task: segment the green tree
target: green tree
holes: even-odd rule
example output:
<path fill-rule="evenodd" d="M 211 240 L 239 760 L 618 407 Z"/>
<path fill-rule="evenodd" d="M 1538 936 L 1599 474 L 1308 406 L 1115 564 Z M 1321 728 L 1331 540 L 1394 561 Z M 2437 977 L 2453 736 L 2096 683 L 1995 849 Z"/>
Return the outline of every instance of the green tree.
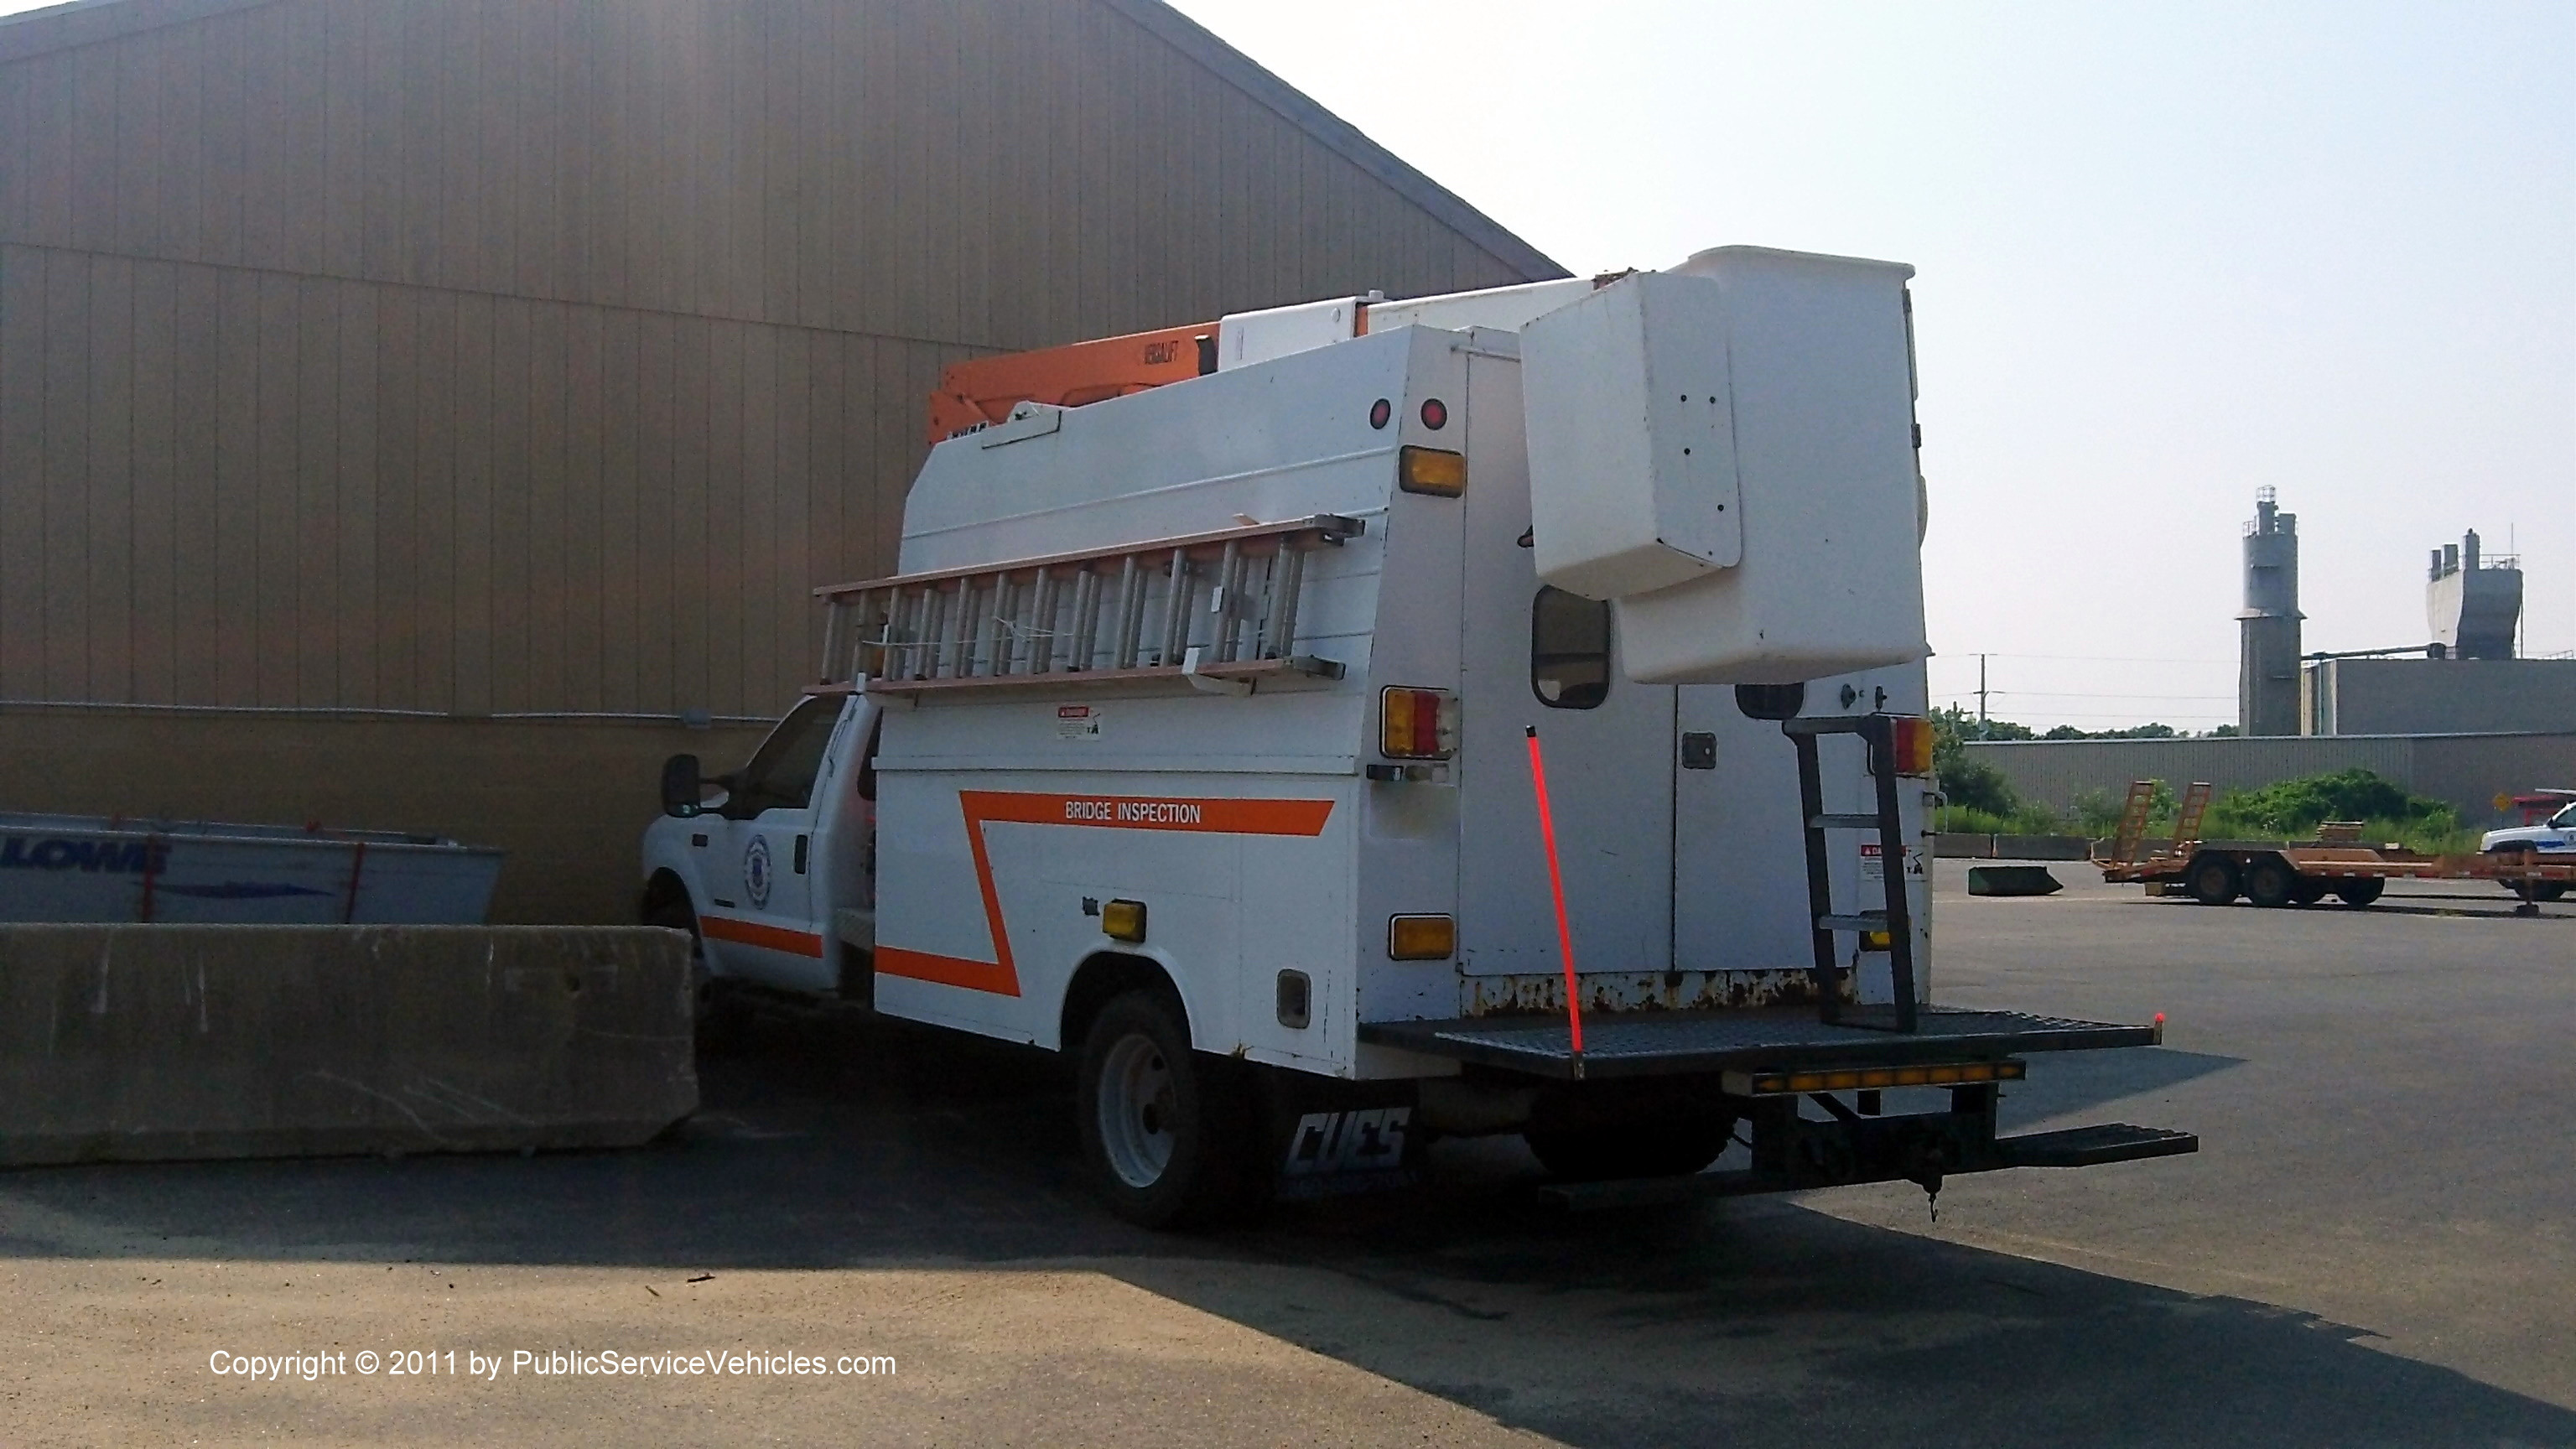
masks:
<path fill-rule="evenodd" d="M 1966 739 L 1973 738 L 1979 722 L 1957 707 L 1940 707 L 1931 713 L 1934 736 L 1934 768 L 1943 794 L 1950 807 L 2009 817 L 2021 808 L 2018 800 L 2002 772 L 1989 765 L 1970 760 L 1963 749 Z M 1990 737 L 2031 738 L 2031 732 L 2024 726 L 2008 725 L 2018 736 L 1992 736 L 1992 726 L 2006 722 L 1989 721 Z"/>

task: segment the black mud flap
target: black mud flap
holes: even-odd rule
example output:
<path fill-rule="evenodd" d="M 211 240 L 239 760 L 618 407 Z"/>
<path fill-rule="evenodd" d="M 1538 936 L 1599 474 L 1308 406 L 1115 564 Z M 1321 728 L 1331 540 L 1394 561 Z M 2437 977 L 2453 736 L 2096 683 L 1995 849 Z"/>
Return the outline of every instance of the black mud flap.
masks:
<path fill-rule="evenodd" d="M 1422 1180 L 1426 1141 L 1416 1125 L 1416 1088 L 1410 1080 L 1354 1083 L 1289 1071 L 1260 1071 L 1258 1169 L 1276 1200 L 1299 1200 L 1396 1189 L 1414 1185 Z"/>

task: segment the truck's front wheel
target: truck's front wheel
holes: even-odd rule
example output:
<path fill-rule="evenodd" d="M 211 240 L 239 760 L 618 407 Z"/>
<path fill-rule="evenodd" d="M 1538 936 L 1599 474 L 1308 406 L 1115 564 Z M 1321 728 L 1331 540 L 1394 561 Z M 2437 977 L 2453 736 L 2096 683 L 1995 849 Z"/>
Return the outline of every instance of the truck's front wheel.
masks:
<path fill-rule="evenodd" d="M 693 1028 L 699 1051 L 719 1055 L 737 1045 L 746 1023 L 742 1006 L 711 972 L 704 940 L 694 911 L 685 895 L 658 901 L 647 910 L 643 924 L 687 932 L 691 937 L 689 965 Z"/>
<path fill-rule="evenodd" d="M 1117 997 L 1100 1010 L 1084 1039 L 1077 1108 L 1084 1149 L 1110 1208 L 1131 1222 L 1157 1230 L 1207 1222 L 1240 1203 L 1250 1134 L 1245 1095 L 1225 1063 L 1194 1053 L 1174 1002 L 1163 992 L 1138 990 Z"/>

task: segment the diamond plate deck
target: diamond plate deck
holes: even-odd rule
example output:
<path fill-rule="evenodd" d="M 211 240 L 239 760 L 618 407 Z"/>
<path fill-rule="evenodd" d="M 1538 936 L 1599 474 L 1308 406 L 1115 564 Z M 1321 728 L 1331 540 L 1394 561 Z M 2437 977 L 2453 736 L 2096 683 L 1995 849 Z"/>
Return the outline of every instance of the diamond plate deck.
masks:
<path fill-rule="evenodd" d="M 1916 1033 L 1900 1033 L 1864 1024 L 1867 1014 L 1854 1012 L 1844 1023 L 1824 1024 L 1806 1010 L 1756 1010 L 1587 1017 L 1583 1063 L 1585 1078 L 1824 1066 L 1872 1066 L 2050 1051 L 2156 1044 L 2160 1029 L 2014 1013 L 1925 1007 Z M 1566 1020 L 1552 1016 L 1362 1023 L 1359 1036 L 1367 1042 L 1545 1077 L 1572 1078 L 1575 1074 Z"/>

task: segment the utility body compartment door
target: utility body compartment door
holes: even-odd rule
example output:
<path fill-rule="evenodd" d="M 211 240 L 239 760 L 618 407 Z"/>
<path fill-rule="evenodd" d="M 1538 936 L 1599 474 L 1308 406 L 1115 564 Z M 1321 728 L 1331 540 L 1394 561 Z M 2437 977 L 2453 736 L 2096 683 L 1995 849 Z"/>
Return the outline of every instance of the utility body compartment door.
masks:
<path fill-rule="evenodd" d="M 1459 920 L 1462 971 L 1472 977 L 1550 977 L 1563 971 L 1524 730 L 1535 724 L 1542 742 L 1577 968 L 1583 972 L 1661 972 L 1672 967 L 1674 688 L 1630 682 L 1619 669 L 1609 605 L 1552 590 L 1544 601 L 1533 560 L 1529 487 L 1517 363 L 1478 357 L 1471 366 L 1470 483 L 1465 496 Z"/>

